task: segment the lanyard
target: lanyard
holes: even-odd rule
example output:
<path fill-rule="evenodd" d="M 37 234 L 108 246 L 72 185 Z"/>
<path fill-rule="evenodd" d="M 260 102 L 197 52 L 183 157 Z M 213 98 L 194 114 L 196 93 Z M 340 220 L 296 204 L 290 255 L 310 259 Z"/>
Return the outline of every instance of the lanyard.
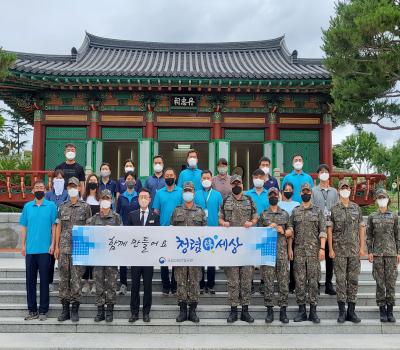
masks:
<path fill-rule="evenodd" d="M 210 189 L 208 194 L 206 199 L 203 192 L 203 197 L 205 201 L 206 207 L 208 206 L 208 202 L 212 191 L 212 189 Z"/>

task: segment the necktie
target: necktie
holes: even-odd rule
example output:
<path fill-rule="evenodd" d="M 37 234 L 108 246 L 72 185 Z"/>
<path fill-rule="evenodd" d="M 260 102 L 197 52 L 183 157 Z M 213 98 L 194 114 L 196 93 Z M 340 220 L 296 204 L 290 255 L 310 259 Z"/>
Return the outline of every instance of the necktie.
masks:
<path fill-rule="evenodd" d="M 144 223 L 145 211 L 141 211 L 141 216 L 140 223 L 141 221 L 141 226 L 144 226 Z"/>

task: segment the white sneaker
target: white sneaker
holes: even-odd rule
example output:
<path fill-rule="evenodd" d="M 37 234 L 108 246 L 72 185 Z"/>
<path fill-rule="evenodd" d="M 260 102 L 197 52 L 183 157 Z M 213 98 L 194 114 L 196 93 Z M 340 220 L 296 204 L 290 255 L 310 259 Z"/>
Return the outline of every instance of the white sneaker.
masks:
<path fill-rule="evenodd" d="M 90 286 L 88 281 L 85 281 L 84 285 L 82 289 L 82 293 L 84 294 L 88 294 L 90 291 Z"/>
<path fill-rule="evenodd" d="M 93 283 L 90 293 L 94 295 L 96 294 L 96 287 L 95 283 Z"/>
<path fill-rule="evenodd" d="M 127 293 L 127 286 L 124 284 L 123 284 L 120 286 L 119 295 L 126 295 Z"/>

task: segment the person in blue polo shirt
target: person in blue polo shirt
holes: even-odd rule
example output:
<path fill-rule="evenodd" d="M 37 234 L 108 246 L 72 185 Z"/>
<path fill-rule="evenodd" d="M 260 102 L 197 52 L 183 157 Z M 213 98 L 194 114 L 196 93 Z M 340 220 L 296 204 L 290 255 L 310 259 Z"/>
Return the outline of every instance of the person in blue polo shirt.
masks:
<path fill-rule="evenodd" d="M 116 212 L 120 215 L 123 225 L 127 225 L 128 221 L 129 213 L 139 209 L 138 194 L 135 190 L 136 180 L 136 176 L 134 172 L 130 171 L 126 173 L 124 178 L 126 187 L 126 191 L 119 195 L 116 206 Z M 126 295 L 127 291 L 127 266 L 120 266 L 120 286 L 119 295 Z"/>
<path fill-rule="evenodd" d="M 195 193 L 194 201 L 196 205 L 204 209 L 207 219 L 207 226 L 219 226 L 218 220 L 218 216 L 219 210 L 222 204 L 223 200 L 221 193 L 214 189 L 212 189 L 212 174 L 210 170 L 204 170 L 201 177 L 202 185 L 203 189 Z M 200 293 L 204 295 L 204 291 L 211 294 L 215 294 L 214 286 L 215 286 L 215 266 L 207 266 L 207 283 L 205 283 L 205 267 L 202 268 L 202 279 L 200 282 Z"/>
<path fill-rule="evenodd" d="M 100 169 L 100 175 L 99 190 L 100 192 L 104 190 L 104 189 L 108 189 L 112 193 L 113 199 L 114 202 L 117 191 L 117 182 L 113 180 L 110 178 L 111 174 L 111 167 L 109 163 L 103 163 L 101 164 Z"/>
<path fill-rule="evenodd" d="M 55 243 L 55 232 L 57 216 L 57 208 L 54 202 L 44 199 L 45 195 L 45 183 L 41 180 L 37 180 L 33 186 L 34 200 L 26 203 L 24 207 L 20 218 L 22 246 L 21 253 L 25 257 L 26 267 L 26 286 L 27 292 L 28 314 L 24 320 L 30 320 L 35 319 L 46 320 L 49 307 L 49 275 L 50 255 L 54 255 Z M 40 300 L 39 313 L 37 307 L 36 292 L 37 276 L 38 270 L 40 277 Z"/>
<path fill-rule="evenodd" d="M 160 215 L 160 226 L 169 226 L 172 214 L 176 207 L 182 204 L 182 188 L 175 185 L 176 175 L 174 168 L 167 168 L 164 172 L 164 177 L 166 184 L 166 186 L 158 191 L 157 192 L 152 206 L 156 214 Z M 167 296 L 171 290 L 172 295 L 176 293 L 177 285 L 174 276 L 174 267 L 172 271 L 171 281 L 170 279 L 168 266 L 161 266 L 161 274 L 163 295 Z"/>
<path fill-rule="evenodd" d="M 309 183 L 311 188 L 314 186 L 314 182 L 311 176 L 303 171 L 303 167 L 304 163 L 302 155 L 294 155 L 292 161 L 293 171 L 285 176 L 282 182 L 282 188 L 284 188 L 286 183 L 288 182 L 292 183 L 294 188 L 293 193 L 293 200 L 300 203 L 302 202 L 301 197 L 301 186 L 305 183 Z"/>
<path fill-rule="evenodd" d="M 265 177 L 264 189 L 268 190 L 273 187 L 277 188 L 279 191 L 279 187 L 277 179 L 271 175 L 272 171 L 271 166 L 271 162 L 270 158 L 266 157 L 261 157 L 259 161 L 259 168 L 264 171 Z"/>
<path fill-rule="evenodd" d="M 265 178 L 266 176 L 263 170 L 257 168 L 252 175 L 254 187 L 244 193 L 248 196 L 255 202 L 257 210 L 257 214 L 260 215 L 263 211 L 269 207 L 268 195 L 268 191 L 264 188 Z"/>
<path fill-rule="evenodd" d="M 202 172 L 201 170 L 197 168 L 198 160 L 198 152 L 195 150 L 190 150 L 187 154 L 187 168 L 180 173 L 178 180 L 178 186 L 182 188 L 183 184 L 186 182 L 193 182 L 193 183 L 195 187 L 195 191 L 198 191 L 202 189 L 201 180 L 201 176 Z"/>
<path fill-rule="evenodd" d="M 156 192 L 165 186 L 165 180 L 163 176 L 164 161 L 162 156 L 160 155 L 155 155 L 153 158 L 153 166 L 154 174 L 148 177 L 145 182 L 144 184 L 144 188 L 148 189 L 150 191 L 151 199 L 150 208 L 156 196 Z"/>

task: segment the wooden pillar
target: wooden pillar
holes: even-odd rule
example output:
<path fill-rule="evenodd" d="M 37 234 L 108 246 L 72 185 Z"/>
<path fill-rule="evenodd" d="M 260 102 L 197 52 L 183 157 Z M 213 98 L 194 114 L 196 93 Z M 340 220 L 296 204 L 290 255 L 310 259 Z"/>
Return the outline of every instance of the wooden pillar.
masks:
<path fill-rule="evenodd" d="M 33 141 L 32 150 L 32 170 L 35 171 L 45 170 L 44 167 L 44 127 L 42 124 L 42 122 L 44 119 L 42 110 L 35 110 L 34 113 Z"/>
<path fill-rule="evenodd" d="M 90 112 L 90 116 L 89 137 L 91 139 L 96 139 L 100 138 L 99 118 L 99 113 L 97 110 L 93 110 Z"/>
<path fill-rule="evenodd" d="M 218 104 L 215 109 L 212 118 L 212 132 L 211 132 L 213 140 L 214 139 L 222 139 L 222 130 L 221 123 L 222 119 L 221 112 L 221 108 L 220 104 Z"/>
<path fill-rule="evenodd" d="M 269 127 L 268 140 L 271 141 L 279 140 L 279 130 L 278 130 L 276 114 L 275 112 L 270 112 L 268 115 L 268 125 Z"/>
<path fill-rule="evenodd" d="M 323 122 L 322 137 L 320 141 L 320 145 L 322 150 L 322 162 L 326 164 L 332 169 L 333 165 L 332 144 L 332 120 L 330 112 L 323 115 Z"/>
<path fill-rule="evenodd" d="M 153 139 L 155 134 L 154 125 L 154 110 L 152 105 L 150 104 L 152 103 L 147 103 L 146 107 L 145 120 L 146 122 L 144 136 L 145 138 L 149 138 Z"/>

